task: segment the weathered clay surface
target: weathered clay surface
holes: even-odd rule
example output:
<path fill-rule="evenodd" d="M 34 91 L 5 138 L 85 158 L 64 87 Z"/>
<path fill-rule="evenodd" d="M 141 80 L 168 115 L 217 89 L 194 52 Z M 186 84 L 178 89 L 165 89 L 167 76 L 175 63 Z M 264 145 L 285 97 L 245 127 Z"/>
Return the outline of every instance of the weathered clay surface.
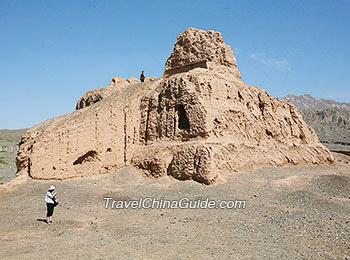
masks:
<path fill-rule="evenodd" d="M 243 170 L 252 170 L 259 167 L 272 166 L 330 163 L 334 160 L 328 149 L 320 144 L 314 131 L 303 120 L 296 108 L 291 104 L 272 97 L 265 91 L 258 88 L 245 85 L 241 80 L 231 48 L 224 43 L 220 33 L 189 29 L 180 35 L 173 51 L 165 67 L 169 70 L 205 59 L 210 63 L 206 68 L 199 66 L 165 75 L 162 79 L 119 87 L 110 95 L 105 97 L 98 102 L 67 115 L 49 120 L 29 130 L 22 138 L 17 163 L 19 174 L 26 174 L 37 179 L 61 179 L 105 173 L 130 165 L 143 169 L 147 175 L 155 177 L 170 175 L 181 180 L 191 179 L 208 184 L 214 183 L 225 174 Z"/>
<path fill-rule="evenodd" d="M 81 98 L 79 100 L 77 103 L 76 108 L 77 110 L 94 104 L 103 99 L 111 95 L 116 92 L 117 89 L 122 89 L 127 86 L 139 83 L 139 80 L 136 78 L 130 78 L 126 80 L 122 78 L 120 78 L 114 77 L 108 87 L 96 89 L 89 91 Z"/>
<path fill-rule="evenodd" d="M 226 67 L 230 68 L 235 77 L 242 78 L 237 68 L 236 59 L 230 46 L 226 45 L 220 32 L 199 30 L 199 29 L 190 28 L 178 36 L 173 52 L 166 62 L 164 77 L 167 77 L 177 73 L 186 72 L 197 67 L 209 69 L 209 68 Z"/>

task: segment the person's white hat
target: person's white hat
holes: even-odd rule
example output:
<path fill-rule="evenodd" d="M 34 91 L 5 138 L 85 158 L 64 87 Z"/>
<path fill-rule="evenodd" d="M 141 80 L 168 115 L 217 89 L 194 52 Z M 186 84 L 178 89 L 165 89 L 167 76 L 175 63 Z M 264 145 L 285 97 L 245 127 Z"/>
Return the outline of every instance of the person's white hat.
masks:
<path fill-rule="evenodd" d="M 55 186 L 51 185 L 48 190 L 55 190 Z"/>

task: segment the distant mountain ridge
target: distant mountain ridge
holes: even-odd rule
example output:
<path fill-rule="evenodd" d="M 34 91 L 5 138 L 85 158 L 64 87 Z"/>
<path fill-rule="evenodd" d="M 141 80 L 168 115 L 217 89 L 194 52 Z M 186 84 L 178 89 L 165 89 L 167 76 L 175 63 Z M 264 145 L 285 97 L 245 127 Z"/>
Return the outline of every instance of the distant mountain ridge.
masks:
<path fill-rule="evenodd" d="M 18 129 L 14 130 L 4 129 L 0 129 L 0 140 L 4 140 L 5 141 L 18 143 L 18 142 L 23 134 L 29 129 L 26 128 L 24 129 Z"/>
<path fill-rule="evenodd" d="M 330 149 L 333 150 L 350 150 L 350 103 L 343 103 L 325 99 L 315 98 L 307 94 L 300 96 L 289 95 L 281 99 L 293 104 L 297 107 L 306 123 L 308 123 L 316 132 L 320 141 Z"/>
<path fill-rule="evenodd" d="M 304 120 L 315 129 L 319 137 L 319 139 L 328 141 L 331 140 L 335 142 L 341 142 L 350 144 L 350 111 L 346 110 L 341 110 L 337 108 L 328 108 L 324 109 L 306 109 L 300 110 Z"/>
<path fill-rule="evenodd" d="M 300 96 L 297 96 L 290 94 L 285 97 L 281 98 L 283 100 L 289 102 L 293 104 L 300 110 L 304 109 L 317 108 L 323 109 L 326 108 L 337 108 L 343 110 L 349 110 L 350 112 L 350 103 L 340 102 L 335 101 L 333 100 L 318 98 L 313 97 L 309 94 L 305 94 Z"/>

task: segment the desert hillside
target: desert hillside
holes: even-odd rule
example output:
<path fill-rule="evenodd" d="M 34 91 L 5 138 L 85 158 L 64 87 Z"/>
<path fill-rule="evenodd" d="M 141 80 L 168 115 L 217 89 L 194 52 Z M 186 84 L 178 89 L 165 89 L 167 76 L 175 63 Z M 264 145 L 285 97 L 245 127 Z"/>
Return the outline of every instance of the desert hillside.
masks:
<path fill-rule="evenodd" d="M 342 150 L 350 150 L 350 110 L 342 110 L 335 108 L 328 108 L 324 109 L 304 109 L 300 111 L 304 119 L 310 126 L 314 128 L 321 142 L 325 144 L 328 147 L 333 150 L 341 149 Z"/>
<path fill-rule="evenodd" d="M 331 150 L 350 150 L 350 103 L 342 103 L 331 100 L 316 98 L 309 95 L 296 96 L 292 95 L 289 95 L 281 99 L 294 104 L 298 108 L 304 119 L 316 132 L 320 141 Z"/>
<path fill-rule="evenodd" d="M 13 179 L 15 175 L 17 170 L 15 158 L 16 158 L 19 141 L 21 137 L 27 129 L 11 130 L 0 130 L 0 183 L 8 182 L 9 180 Z"/>

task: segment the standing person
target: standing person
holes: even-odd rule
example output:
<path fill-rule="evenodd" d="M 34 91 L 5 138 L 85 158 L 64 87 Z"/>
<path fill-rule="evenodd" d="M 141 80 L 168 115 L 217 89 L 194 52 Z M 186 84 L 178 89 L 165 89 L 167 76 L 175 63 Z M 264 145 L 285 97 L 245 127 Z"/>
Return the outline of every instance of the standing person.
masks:
<path fill-rule="evenodd" d="M 140 81 L 143 82 L 144 82 L 145 78 L 144 72 L 143 70 L 140 76 Z"/>
<path fill-rule="evenodd" d="M 57 194 L 55 191 L 55 186 L 50 186 L 46 194 L 45 199 L 46 204 L 47 208 L 47 215 L 46 220 L 47 224 L 51 224 L 53 221 L 52 222 L 52 217 L 54 209 L 54 207 L 58 205 L 58 202 L 56 202 L 56 198 L 55 198 Z"/>

